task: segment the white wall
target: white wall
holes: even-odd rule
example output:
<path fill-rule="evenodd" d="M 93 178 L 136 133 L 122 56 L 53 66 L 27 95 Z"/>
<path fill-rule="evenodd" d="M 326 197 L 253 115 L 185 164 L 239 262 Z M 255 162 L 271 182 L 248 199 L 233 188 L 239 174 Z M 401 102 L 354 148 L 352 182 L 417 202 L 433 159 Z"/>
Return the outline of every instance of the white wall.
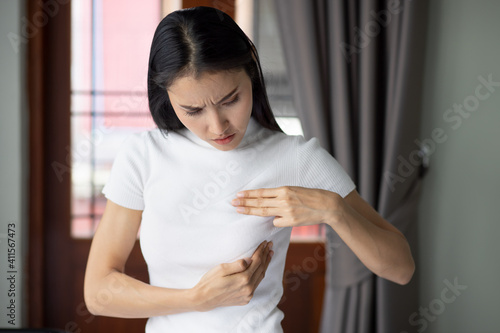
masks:
<path fill-rule="evenodd" d="M 500 332 L 499 315 L 500 289 L 498 285 L 500 281 L 500 242 L 498 238 L 500 234 L 500 22 L 500 0 L 431 0 L 426 61 L 421 138 L 429 138 L 432 130 L 439 127 L 445 130 L 447 137 L 446 141 L 437 145 L 431 160 L 430 170 L 424 181 L 419 222 L 419 250 L 420 258 L 417 269 L 421 282 L 420 310 L 416 308 L 415 325 L 421 332 L 438 333 Z M 480 101 L 476 111 L 464 111 L 465 118 L 457 113 L 446 113 L 455 103 L 464 105 L 464 101 L 474 109 L 474 101 Z M 492 92 L 482 87 L 477 93 L 484 101 L 476 98 L 476 88 L 480 84 L 479 75 L 487 79 L 489 74 L 497 84 Z M 455 278 L 463 290 L 448 291 L 444 280 L 454 283 Z"/>
<path fill-rule="evenodd" d="M 0 170 L 0 327 L 20 327 L 25 317 L 23 311 L 27 310 L 23 305 L 22 287 L 24 276 L 22 267 L 27 262 L 23 257 L 26 252 L 23 248 L 27 245 L 26 229 L 27 205 L 27 132 L 26 128 L 27 124 L 24 79 L 25 57 L 23 43 L 19 52 L 15 51 L 9 39 L 15 35 L 20 36 L 20 20 L 24 13 L 23 1 L 13 0 L 0 0 L 0 7 Z M 9 229 L 9 223 L 14 226 L 11 231 L 15 232 L 13 247 L 8 247 Z M 15 249 L 15 261 L 8 262 L 8 249 Z M 15 313 L 10 317 L 6 316 L 12 311 L 7 308 L 11 304 L 14 300 Z M 6 279 L 14 274 L 13 285 Z M 13 268 L 8 265 L 14 264 Z M 12 271 L 17 273 L 8 273 Z"/>

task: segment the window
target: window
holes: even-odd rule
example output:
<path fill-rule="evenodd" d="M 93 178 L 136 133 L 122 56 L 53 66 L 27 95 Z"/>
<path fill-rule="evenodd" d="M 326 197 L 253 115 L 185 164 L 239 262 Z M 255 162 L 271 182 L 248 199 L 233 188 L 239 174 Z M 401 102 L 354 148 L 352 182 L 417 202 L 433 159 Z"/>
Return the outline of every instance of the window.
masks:
<path fill-rule="evenodd" d="M 77 0 L 72 2 L 72 62 L 71 69 L 72 91 L 71 119 L 72 147 L 72 237 L 85 238 L 91 237 L 102 215 L 106 201 L 101 192 L 106 181 L 114 158 L 114 152 L 124 138 L 134 132 L 142 131 L 155 127 L 148 110 L 146 90 L 146 78 L 150 44 L 155 29 L 161 18 L 161 1 L 147 1 L 138 6 L 135 0 Z"/>
<path fill-rule="evenodd" d="M 141 132 L 155 127 L 148 110 L 146 81 L 150 45 L 156 27 L 165 13 L 181 5 L 181 1 L 166 1 L 158 0 L 142 2 L 140 6 L 134 0 L 73 0 L 72 5 L 72 60 L 71 71 L 72 93 L 71 118 L 72 192 L 72 221 L 71 232 L 73 238 L 91 238 L 103 213 L 106 201 L 101 192 L 108 177 L 117 148 L 126 137 L 135 132 Z M 288 134 L 301 135 L 302 130 L 293 106 L 273 9 L 269 1 L 254 0 L 253 11 L 240 11 L 240 19 L 253 22 L 254 40 L 259 51 L 271 103 L 280 125 Z M 319 228 L 314 226 L 293 230 L 294 239 L 319 235 Z"/>
<path fill-rule="evenodd" d="M 279 124 L 287 134 L 294 135 L 303 135 L 301 125 L 292 101 L 291 91 L 288 80 L 287 72 L 276 19 L 276 15 L 272 1 L 260 0 L 254 0 L 255 7 L 254 10 L 255 14 L 254 21 L 254 43 L 258 50 L 265 79 L 267 91 L 271 106 Z"/>

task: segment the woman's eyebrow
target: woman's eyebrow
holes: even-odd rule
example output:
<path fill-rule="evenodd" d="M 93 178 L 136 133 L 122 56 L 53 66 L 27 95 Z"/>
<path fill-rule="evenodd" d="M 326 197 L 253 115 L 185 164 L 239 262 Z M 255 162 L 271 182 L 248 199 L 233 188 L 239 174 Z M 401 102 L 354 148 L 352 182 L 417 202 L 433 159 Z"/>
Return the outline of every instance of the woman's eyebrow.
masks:
<path fill-rule="evenodd" d="M 215 104 L 218 105 L 224 102 L 228 99 L 232 97 L 237 91 L 239 87 L 239 85 L 235 88 L 220 100 Z M 187 110 L 195 111 L 196 110 L 202 109 L 202 107 L 190 106 L 178 105 L 181 107 Z"/>
<path fill-rule="evenodd" d="M 230 93 L 225 96 L 220 100 L 216 103 L 217 105 L 222 103 L 224 102 L 235 94 L 239 87 L 238 85 L 237 87 L 233 89 Z"/>

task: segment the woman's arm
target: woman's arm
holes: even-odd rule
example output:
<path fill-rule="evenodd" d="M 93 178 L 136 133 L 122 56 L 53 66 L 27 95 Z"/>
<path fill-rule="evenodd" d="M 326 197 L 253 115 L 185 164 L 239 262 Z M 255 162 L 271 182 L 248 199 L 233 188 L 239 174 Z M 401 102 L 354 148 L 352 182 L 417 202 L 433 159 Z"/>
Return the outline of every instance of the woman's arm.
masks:
<path fill-rule="evenodd" d="M 395 227 L 379 215 L 365 200 L 361 198 L 357 191 L 353 191 L 343 199 L 338 195 L 334 195 L 333 201 L 338 209 L 328 219 L 328 223 L 369 269 L 381 277 L 403 285 L 408 283 L 412 278 L 415 268 L 414 262 L 408 242 L 402 233 Z"/>
<path fill-rule="evenodd" d="M 202 277 L 201 281 L 192 289 L 171 289 L 152 286 L 124 274 L 124 267 L 136 240 L 142 216 L 142 211 L 127 209 L 108 200 L 105 211 L 93 240 L 87 264 L 84 287 L 84 296 L 87 307 L 92 314 L 116 317 L 131 318 L 142 318 L 194 311 L 207 311 L 220 306 L 241 305 L 247 304 L 252 297 L 255 290 L 263 278 L 272 255 L 272 243 L 263 242 L 257 249 L 251 258 L 217 266 Z"/>
<path fill-rule="evenodd" d="M 324 223 L 330 225 L 365 265 L 373 272 L 379 276 L 400 284 L 405 284 L 409 282 L 413 274 L 415 267 L 409 246 L 403 234 L 383 218 L 354 191 L 344 198 L 337 194 L 329 191 L 297 187 L 283 187 L 272 189 L 263 189 L 240 192 L 238 198 L 233 201 L 233 205 L 238 207 L 237 212 L 261 216 L 275 216 L 274 225 L 278 227 L 310 225 Z"/>

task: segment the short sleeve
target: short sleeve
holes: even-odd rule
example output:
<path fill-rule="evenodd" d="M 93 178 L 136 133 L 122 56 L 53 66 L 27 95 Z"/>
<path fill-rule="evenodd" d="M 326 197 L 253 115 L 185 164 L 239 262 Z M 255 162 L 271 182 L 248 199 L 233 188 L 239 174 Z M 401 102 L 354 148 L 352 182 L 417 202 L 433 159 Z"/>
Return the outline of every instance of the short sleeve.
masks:
<path fill-rule="evenodd" d="M 143 190 L 144 186 L 145 160 L 144 142 L 141 138 L 140 134 L 134 134 L 127 138 L 120 147 L 114 161 L 109 178 L 102 191 L 106 198 L 126 208 L 137 210 L 144 210 Z"/>
<path fill-rule="evenodd" d="M 342 197 L 345 197 L 355 189 L 355 185 L 347 173 L 336 160 L 324 149 L 320 146 L 318 141 L 315 137 L 307 141 L 300 137 L 298 139 L 298 147 L 297 151 L 298 157 L 298 182 L 303 187 L 323 189 L 337 193 Z"/>

